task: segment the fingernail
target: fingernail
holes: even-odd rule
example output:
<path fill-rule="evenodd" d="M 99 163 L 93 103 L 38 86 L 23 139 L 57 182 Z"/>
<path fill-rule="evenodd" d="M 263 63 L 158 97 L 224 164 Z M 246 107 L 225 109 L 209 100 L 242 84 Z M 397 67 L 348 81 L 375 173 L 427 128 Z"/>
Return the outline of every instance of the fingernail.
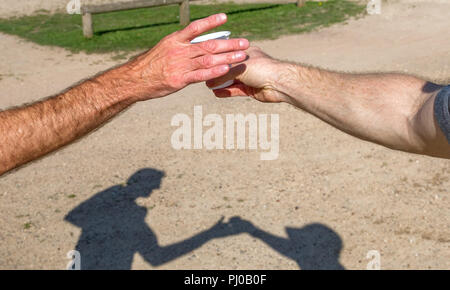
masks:
<path fill-rule="evenodd" d="M 222 13 L 217 15 L 217 20 L 220 21 L 226 20 L 227 18 L 226 14 Z"/>
<path fill-rule="evenodd" d="M 246 47 L 248 45 L 248 41 L 244 39 L 243 39 L 239 41 L 239 46 L 242 48 Z"/>
<path fill-rule="evenodd" d="M 243 52 L 236 52 L 233 57 L 235 59 L 240 59 L 245 57 L 245 53 Z"/>
<path fill-rule="evenodd" d="M 228 65 L 224 65 L 219 68 L 220 73 L 224 73 L 228 71 L 229 67 Z"/>

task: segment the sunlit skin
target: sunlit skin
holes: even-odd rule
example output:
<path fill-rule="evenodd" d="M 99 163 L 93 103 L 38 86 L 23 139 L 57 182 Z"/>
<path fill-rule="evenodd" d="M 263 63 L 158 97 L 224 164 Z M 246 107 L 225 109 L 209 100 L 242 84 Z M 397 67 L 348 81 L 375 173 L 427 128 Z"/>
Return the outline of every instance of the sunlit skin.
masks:
<path fill-rule="evenodd" d="M 8 171 L 53 151 L 87 134 L 100 126 L 134 103 L 172 94 L 190 84 L 204 81 L 222 76 L 229 71 L 229 64 L 239 63 L 246 58 L 245 50 L 250 47 L 247 39 L 213 40 L 197 44 L 190 44 L 191 40 L 204 33 L 225 23 L 227 19 L 226 14 L 217 14 L 191 23 L 185 29 L 172 33 L 160 41 L 155 47 L 123 65 L 112 69 L 69 89 L 62 93 L 31 105 L 14 108 L 0 112 L 0 175 Z"/>
<path fill-rule="evenodd" d="M 247 50 L 248 58 L 245 62 L 236 65 L 225 75 L 207 82 L 207 87 L 215 87 L 231 79 L 235 79 L 235 84 L 227 88 L 213 91 L 215 95 L 220 98 L 239 96 L 249 96 L 262 102 L 285 102 L 291 104 L 312 114 L 335 127 L 358 138 L 376 143 L 397 150 L 445 158 L 450 158 L 450 146 L 434 117 L 434 101 L 442 86 L 433 84 L 413 76 L 398 74 L 352 74 L 332 72 L 299 64 L 280 61 L 272 58 L 256 47 L 252 47 Z"/>

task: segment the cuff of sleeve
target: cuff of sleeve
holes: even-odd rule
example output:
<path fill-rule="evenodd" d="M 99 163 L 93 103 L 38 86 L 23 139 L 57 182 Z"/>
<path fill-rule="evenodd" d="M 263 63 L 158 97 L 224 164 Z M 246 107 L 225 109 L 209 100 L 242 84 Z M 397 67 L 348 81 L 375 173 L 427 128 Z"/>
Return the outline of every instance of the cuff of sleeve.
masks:
<path fill-rule="evenodd" d="M 436 120 L 450 145 L 450 85 L 441 90 L 435 99 L 434 108 L 434 113 Z"/>

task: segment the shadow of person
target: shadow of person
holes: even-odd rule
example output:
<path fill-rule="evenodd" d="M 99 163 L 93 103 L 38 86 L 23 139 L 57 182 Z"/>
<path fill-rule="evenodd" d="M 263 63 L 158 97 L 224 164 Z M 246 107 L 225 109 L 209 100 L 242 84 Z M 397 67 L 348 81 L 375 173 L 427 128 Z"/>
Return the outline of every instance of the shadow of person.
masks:
<path fill-rule="evenodd" d="M 324 225 L 317 223 L 307 225 L 301 228 L 296 228 L 286 227 L 288 238 L 279 237 L 258 228 L 248 221 L 244 220 L 239 217 L 234 217 L 229 220 L 229 225 L 235 227 L 234 232 L 246 232 L 252 236 L 259 239 L 281 254 L 297 262 L 301 270 L 346 270 L 340 263 L 339 258 L 340 252 L 342 248 L 342 241 L 338 234 L 328 227 Z"/>
<path fill-rule="evenodd" d="M 147 168 L 138 171 L 129 178 L 126 186 L 117 185 L 96 194 L 91 198 L 83 202 L 65 216 L 65 220 L 81 228 L 81 234 L 75 248 L 81 255 L 81 269 L 131 269 L 132 261 L 135 253 L 139 253 L 151 266 L 158 266 L 168 262 L 188 253 L 201 246 L 212 239 L 234 234 L 231 227 L 222 222 L 223 218 L 210 228 L 188 239 L 166 246 L 160 246 L 155 234 L 145 221 L 147 209 L 136 204 L 136 199 L 140 197 L 149 197 L 152 191 L 159 188 L 164 175 L 163 171 Z"/>

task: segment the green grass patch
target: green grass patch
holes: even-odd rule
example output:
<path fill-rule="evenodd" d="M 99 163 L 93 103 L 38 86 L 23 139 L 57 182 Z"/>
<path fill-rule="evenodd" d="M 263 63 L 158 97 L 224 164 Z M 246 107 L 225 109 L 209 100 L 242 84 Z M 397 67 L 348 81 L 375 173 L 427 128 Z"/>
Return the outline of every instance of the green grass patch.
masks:
<path fill-rule="evenodd" d="M 33 224 L 30 222 L 28 222 L 23 225 L 23 229 L 26 230 L 31 228 Z"/>
<path fill-rule="evenodd" d="M 74 52 L 84 51 L 90 53 L 126 51 L 132 51 L 152 47 L 164 36 L 182 28 L 178 22 L 178 5 L 122 11 L 93 15 L 94 27 L 94 37 L 90 39 L 85 39 L 82 34 L 82 24 L 80 15 L 38 13 L 32 16 L 27 16 L 4 19 L 0 19 L 0 31 L 6 33 L 20 36 L 39 44 L 63 47 Z M 216 13 L 223 12 L 227 13 L 229 18 L 228 23 L 215 30 L 231 30 L 233 37 L 245 37 L 251 40 L 264 39 L 274 39 L 281 35 L 300 33 L 342 22 L 353 16 L 362 15 L 364 7 L 355 3 L 344 0 L 332 0 L 325 2 L 307 2 L 303 8 L 297 8 L 295 4 L 244 4 L 240 5 L 231 3 L 208 5 L 191 5 L 191 20 L 198 19 Z"/>

